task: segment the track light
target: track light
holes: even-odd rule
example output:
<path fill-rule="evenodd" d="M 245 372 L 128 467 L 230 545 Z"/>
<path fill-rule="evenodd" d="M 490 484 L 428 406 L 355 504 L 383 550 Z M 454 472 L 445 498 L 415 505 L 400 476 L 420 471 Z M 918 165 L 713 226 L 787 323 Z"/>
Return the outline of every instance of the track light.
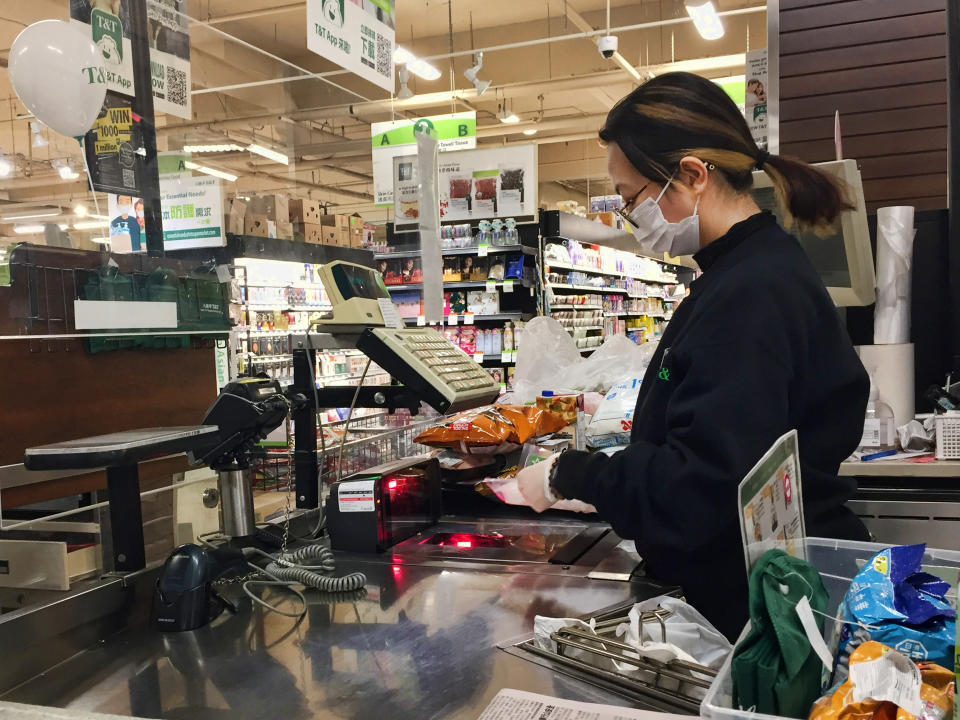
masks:
<path fill-rule="evenodd" d="M 686 4 L 686 9 L 701 36 L 707 40 L 713 40 L 718 39 L 724 35 L 724 27 L 715 9 L 712 1 L 708 0 L 700 4 Z"/>
<path fill-rule="evenodd" d="M 397 93 L 396 97 L 402 100 L 412 98 L 414 95 L 413 91 L 408 87 L 409 75 L 409 71 L 405 64 L 398 67 L 398 76 L 400 83 L 400 89 Z"/>
<path fill-rule="evenodd" d="M 476 60 L 474 65 L 466 70 L 463 74 L 473 85 L 478 96 L 482 95 L 491 85 L 491 80 L 480 80 L 477 76 L 483 65 L 483 52 L 478 52 L 475 56 Z"/>

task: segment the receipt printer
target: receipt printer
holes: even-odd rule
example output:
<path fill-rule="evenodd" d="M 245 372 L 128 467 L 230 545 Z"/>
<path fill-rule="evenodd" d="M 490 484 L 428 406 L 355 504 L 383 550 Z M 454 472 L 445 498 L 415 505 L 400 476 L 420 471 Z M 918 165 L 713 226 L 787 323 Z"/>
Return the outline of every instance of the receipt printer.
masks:
<path fill-rule="evenodd" d="M 441 514 L 441 498 L 439 464 L 436 458 L 412 457 L 375 467 L 350 476 L 333 484 L 326 505 L 327 526 L 333 550 L 363 553 L 383 552 L 394 545 L 436 524 Z"/>

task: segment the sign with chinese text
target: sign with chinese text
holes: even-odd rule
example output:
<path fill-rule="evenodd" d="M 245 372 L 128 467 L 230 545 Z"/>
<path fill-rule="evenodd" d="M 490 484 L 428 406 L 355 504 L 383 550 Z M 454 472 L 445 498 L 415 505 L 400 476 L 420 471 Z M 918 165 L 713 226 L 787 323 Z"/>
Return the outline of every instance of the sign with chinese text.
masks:
<path fill-rule="evenodd" d="M 190 156 L 182 153 L 163 153 L 158 156 L 164 247 L 166 251 L 208 247 L 224 246 L 225 242 L 223 223 L 223 203 L 220 179 L 205 175 L 194 176 L 184 165 Z"/>
<path fill-rule="evenodd" d="M 768 141 L 767 103 L 768 67 L 768 57 L 766 48 L 758 49 L 746 53 L 745 93 L 744 114 L 754 140 L 760 149 L 766 149 Z"/>
<path fill-rule="evenodd" d="M 393 62 L 395 30 L 395 0 L 307 0 L 307 49 L 332 61 L 359 76 L 393 93 L 395 88 Z"/>

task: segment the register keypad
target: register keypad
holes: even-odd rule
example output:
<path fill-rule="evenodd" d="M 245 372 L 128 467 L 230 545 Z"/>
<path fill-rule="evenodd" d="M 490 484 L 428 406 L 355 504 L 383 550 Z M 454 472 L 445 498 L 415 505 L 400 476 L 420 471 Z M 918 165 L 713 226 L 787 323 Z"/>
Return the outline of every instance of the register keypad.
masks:
<path fill-rule="evenodd" d="M 495 383 L 488 373 L 460 349 L 453 346 L 441 335 L 434 331 L 397 330 L 390 333 L 391 338 L 427 367 L 440 381 L 456 391 L 466 391 L 491 387 Z"/>

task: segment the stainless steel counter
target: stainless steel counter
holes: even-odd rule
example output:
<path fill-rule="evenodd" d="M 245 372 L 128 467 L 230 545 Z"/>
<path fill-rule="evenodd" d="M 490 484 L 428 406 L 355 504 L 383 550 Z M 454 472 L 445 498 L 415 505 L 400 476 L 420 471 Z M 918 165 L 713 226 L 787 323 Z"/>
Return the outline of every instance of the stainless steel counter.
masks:
<path fill-rule="evenodd" d="M 299 623 L 251 604 L 236 585 L 228 586 L 228 595 L 239 600 L 239 615 L 223 615 L 206 628 L 186 633 L 160 634 L 148 626 L 143 610 L 143 591 L 127 627 L 5 693 L 1 699 L 93 712 L 152 717 L 260 720 L 307 718 L 475 718 L 500 689 L 510 687 L 580 700 L 625 705 L 627 700 L 499 649 L 497 645 L 531 634 L 535 615 L 566 616 L 586 615 L 658 592 L 645 584 L 595 579 L 556 565 L 549 571 L 462 561 L 407 557 L 402 564 L 389 555 L 377 558 L 343 557 L 337 571 L 363 570 L 368 576 L 367 595 L 360 599 L 331 599 L 308 591 L 309 613 Z M 270 601 L 295 609 L 282 591 L 269 592 Z"/>

